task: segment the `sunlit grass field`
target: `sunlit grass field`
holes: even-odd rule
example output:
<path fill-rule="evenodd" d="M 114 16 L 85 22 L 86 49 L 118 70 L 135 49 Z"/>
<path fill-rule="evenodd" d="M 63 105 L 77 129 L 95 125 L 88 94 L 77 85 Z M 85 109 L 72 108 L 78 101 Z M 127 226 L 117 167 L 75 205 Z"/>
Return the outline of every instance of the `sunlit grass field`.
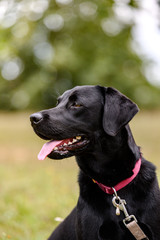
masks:
<path fill-rule="evenodd" d="M 79 191 L 77 181 L 78 169 L 73 158 L 60 161 L 55 161 L 48 159 L 41 161 L 37 161 L 37 155 L 44 142 L 36 136 L 30 126 L 29 117 L 30 113 L 0 113 L 0 195 L 0 240 L 46 240 L 52 231 L 58 224 L 55 220 L 56 217 L 64 218 L 71 210 L 75 205 L 77 201 L 78 191 Z M 157 165 L 157 173 L 159 176 L 160 170 L 160 111 L 151 111 L 149 112 L 140 112 L 132 121 L 131 126 L 136 142 L 141 147 L 144 157 Z"/>

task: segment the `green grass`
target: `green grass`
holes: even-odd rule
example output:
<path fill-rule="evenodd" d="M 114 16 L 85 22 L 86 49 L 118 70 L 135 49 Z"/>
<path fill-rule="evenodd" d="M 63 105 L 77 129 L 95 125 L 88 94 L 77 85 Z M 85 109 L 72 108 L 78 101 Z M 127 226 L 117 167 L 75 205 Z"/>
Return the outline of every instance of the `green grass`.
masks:
<path fill-rule="evenodd" d="M 43 140 L 39 139 L 33 132 L 29 122 L 29 114 L 19 113 L 0 113 L 0 194 L 0 240 L 42 240 L 46 239 L 52 231 L 58 224 L 55 220 L 56 217 L 64 218 L 71 210 L 75 205 L 77 201 L 78 191 L 77 179 L 78 169 L 73 158 L 60 161 L 53 161 L 48 159 L 44 161 L 37 161 L 37 155 L 40 149 L 43 144 Z M 137 144 L 142 146 L 142 151 L 145 157 L 157 165 L 159 174 L 160 164 L 159 158 L 160 154 L 160 112 L 140 112 L 133 120 L 131 125 Z"/>
<path fill-rule="evenodd" d="M 46 239 L 58 223 L 54 219 L 58 217 L 64 218 L 71 210 L 76 203 L 78 194 L 77 177 L 77 167 L 73 158 L 66 161 L 54 161 L 50 160 L 42 161 L 37 161 L 37 155 L 43 144 L 43 140 L 40 140 L 34 133 L 30 125 L 29 118 L 29 114 L 8 114 L 1 113 L 0 116 L 0 169 L 0 239 L 27 240 L 37 240 Z"/>

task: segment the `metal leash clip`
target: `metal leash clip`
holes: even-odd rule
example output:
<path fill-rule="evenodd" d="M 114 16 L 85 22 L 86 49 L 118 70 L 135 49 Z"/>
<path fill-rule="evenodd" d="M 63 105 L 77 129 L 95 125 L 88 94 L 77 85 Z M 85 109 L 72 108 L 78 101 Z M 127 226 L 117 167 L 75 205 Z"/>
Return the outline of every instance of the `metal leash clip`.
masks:
<path fill-rule="evenodd" d="M 131 233 L 135 238 L 137 240 L 142 240 L 144 239 L 149 240 L 148 238 L 138 224 L 137 221 L 136 217 L 133 215 L 129 215 L 127 210 L 125 206 L 126 205 L 126 201 L 125 200 L 120 198 L 117 193 L 115 189 L 113 188 L 112 188 L 114 192 L 112 202 L 114 206 L 116 209 L 116 215 L 120 215 L 120 211 L 123 211 L 125 218 L 124 217 L 123 222 L 126 227 Z"/>
<path fill-rule="evenodd" d="M 115 189 L 113 188 L 114 193 L 112 201 L 113 204 L 116 209 L 116 215 L 118 216 L 120 215 L 120 211 L 124 211 L 123 212 L 125 216 L 125 220 L 124 218 L 123 222 L 125 225 L 126 227 L 127 223 L 128 222 L 129 222 L 133 220 L 137 222 L 137 220 L 135 216 L 133 215 L 129 215 L 127 210 L 125 206 L 126 205 L 126 201 L 125 200 L 120 198 L 117 193 Z"/>

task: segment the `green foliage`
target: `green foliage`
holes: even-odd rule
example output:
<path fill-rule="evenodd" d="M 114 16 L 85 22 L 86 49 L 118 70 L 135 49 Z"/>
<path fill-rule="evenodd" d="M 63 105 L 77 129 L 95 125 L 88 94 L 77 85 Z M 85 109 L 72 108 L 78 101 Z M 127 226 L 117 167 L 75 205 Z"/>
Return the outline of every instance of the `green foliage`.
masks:
<path fill-rule="evenodd" d="M 160 103 L 160 90 L 150 85 L 146 80 L 142 73 L 141 67 L 141 61 L 133 51 L 131 47 L 131 43 L 132 39 L 131 34 L 133 23 L 124 23 L 117 20 L 113 10 L 116 1 L 85 1 L 80 0 L 74 1 L 50 1 L 46 0 L 40 1 L 31 1 L 15 1 L 13 9 L 9 9 L 10 13 L 16 12 L 17 20 L 14 24 L 6 25 L 2 20 L 1 31 L 0 51 L 1 69 L 0 92 L 0 109 L 16 109 L 35 108 L 39 109 L 52 107 L 55 103 L 57 96 L 67 89 L 76 85 L 91 84 L 96 84 L 115 87 L 131 98 L 142 107 L 157 107 Z M 128 1 L 128 7 L 133 8 L 137 8 L 135 1 Z M 16 6 L 21 6 L 21 10 L 17 10 Z"/>

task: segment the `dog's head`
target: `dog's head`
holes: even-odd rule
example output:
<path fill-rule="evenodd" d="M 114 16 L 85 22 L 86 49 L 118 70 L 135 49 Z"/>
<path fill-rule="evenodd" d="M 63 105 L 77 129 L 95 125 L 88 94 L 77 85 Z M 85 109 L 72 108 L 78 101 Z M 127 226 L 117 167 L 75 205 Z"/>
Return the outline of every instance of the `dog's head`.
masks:
<path fill-rule="evenodd" d="M 138 106 L 125 96 L 115 89 L 108 87 L 108 88 L 97 86 L 79 86 L 67 91 L 63 95 L 58 98 L 57 106 L 54 108 L 35 113 L 30 116 L 31 123 L 37 135 L 42 138 L 50 141 L 44 144 L 39 154 L 39 159 L 42 160 L 47 156 L 54 159 L 60 159 L 80 154 L 88 149 L 93 139 L 96 132 L 101 131 L 105 132 L 105 134 L 115 137 L 118 133 L 133 117 L 138 111 Z"/>

